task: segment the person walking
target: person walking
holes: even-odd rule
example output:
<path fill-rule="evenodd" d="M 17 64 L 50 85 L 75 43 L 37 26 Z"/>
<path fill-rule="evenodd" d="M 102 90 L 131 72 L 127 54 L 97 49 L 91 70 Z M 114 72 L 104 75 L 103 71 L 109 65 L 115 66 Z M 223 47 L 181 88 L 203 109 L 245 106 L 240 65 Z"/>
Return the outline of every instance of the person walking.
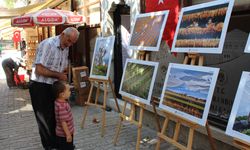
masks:
<path fill-rule="evenodd" d="M 22 40 L 20 44 L 21 54 L 22 59 L 23 58 L 26 52 L 26 42 L 23 37 Z"/>
<path fill-rule="evenodd" d="M 29 91 L 30 93 L 32 105 L 38 126 L 42 144 L 45 150 L 49 150 L 55 148 L 57 148 L 55 132 L 56 122 L 55 123 L 54 102 L 55 98 L 52 91 L 52 85 L 55 81 L 60 80 L 67 81 L 67 76 L 65 73 L 67 72 L 69 47 L 73 45 L 78 39 L 79 33 L 76 28 L 68 27 L 60 35 L 53 37 L 49 38 L 43 41 L 39 44 L 37 49 L 36 56 L 32 69 L 30 85 Z"/>
<path fill-rule="evenodd" d="M 70 89 L 69 85 L 64 82 L 60 81 L 55 81 L 53 85 L 53 89 L 55 97 L 56 97 L 55 104 L 55 108 L 56 128 L 56 136 L 58 147 L 59 150 L 74 150 L 73 137 L 74 133 L 74 129 L 73 116 L 71 110 L 71 108 L 68 102 L 68 100 L 70 96 Z"/>
<path fill-rule="evenodd" d="M 7 58 L 2 61 L 2 66 L 5 73 L 6 77 L 7 84 L 9 88 L 15 88 L 17 85 L 15 81 L 15 76 L 20 83 L 20 79 L 18 75 L 18 71 L 19 67 L 21 67 L 25 68 L 25 66 L 21 64 L 21 60 L 20 60 L 16 58 Z"/>

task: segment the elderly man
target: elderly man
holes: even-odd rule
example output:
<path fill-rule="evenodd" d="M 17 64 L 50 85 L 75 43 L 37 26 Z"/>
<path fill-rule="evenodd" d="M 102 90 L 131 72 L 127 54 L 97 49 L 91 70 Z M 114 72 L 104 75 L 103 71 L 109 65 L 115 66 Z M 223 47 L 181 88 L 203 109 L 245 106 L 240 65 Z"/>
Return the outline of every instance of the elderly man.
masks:
<path fill-rule="evenodd" d="M 52 86 L 53 82 L 58 80 L 62 80 L 67 81 L 67 75 L 66 75 L 68 63 L 68 57 L 69 47 L 73 45 L 78 39 L 79 33 L 76 29 L 72 27 L 68 27 L 58 36 L 52 37 L 45 40 L 40 43 L 37 49 L 35 62 L 34 62 L 32 70 L 31 81 L 30 89 L 29 90 L 32 104 L 38 126 L 42 144 L 45 150 L 54 149 L 52 148 L 57 148 L 56 141 L 55 130 L 56 124 L 55 126 L 54 103 L 55 99 L 52 92 Z"/>

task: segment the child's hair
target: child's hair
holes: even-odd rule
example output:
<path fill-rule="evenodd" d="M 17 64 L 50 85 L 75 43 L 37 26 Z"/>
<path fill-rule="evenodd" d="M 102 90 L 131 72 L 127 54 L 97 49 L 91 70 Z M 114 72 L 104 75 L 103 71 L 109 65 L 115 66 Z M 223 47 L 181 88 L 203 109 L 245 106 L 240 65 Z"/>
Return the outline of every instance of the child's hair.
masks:
<path fill-rule="evenodd" d="M 58 98 L 60 94 L 60 93 L 64 92 L 66 88 L 65 84 L 67 83 L 63 81 L 55 81 L 53 84 L 52 89 L 53 87 L 53 91 L 55 98 Z"/>

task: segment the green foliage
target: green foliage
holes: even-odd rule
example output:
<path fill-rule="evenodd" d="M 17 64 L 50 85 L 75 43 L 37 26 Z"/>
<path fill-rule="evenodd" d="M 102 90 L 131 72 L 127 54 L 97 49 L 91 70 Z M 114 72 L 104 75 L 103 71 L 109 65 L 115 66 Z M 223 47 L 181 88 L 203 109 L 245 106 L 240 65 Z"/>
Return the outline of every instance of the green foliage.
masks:
<path fill-rule="evenodd" d="M 247 130 L 243 130 L 242 133 L 247 135 L 250 136 L 250 129 L 245 129 Z"/>
<path fill-rule="evenodd" d="M 236 121 L 247 120 L 248 118 L 248 116 L 238 116 L 237 118 L 236 116 Z"/>
<path fill-rule="evenodd" d="M 99 65 L 98 66 L 94 65 L 93 72 L 94 75 L 99 75 L 106 76 L 107 70 L 107 66 Z"/>

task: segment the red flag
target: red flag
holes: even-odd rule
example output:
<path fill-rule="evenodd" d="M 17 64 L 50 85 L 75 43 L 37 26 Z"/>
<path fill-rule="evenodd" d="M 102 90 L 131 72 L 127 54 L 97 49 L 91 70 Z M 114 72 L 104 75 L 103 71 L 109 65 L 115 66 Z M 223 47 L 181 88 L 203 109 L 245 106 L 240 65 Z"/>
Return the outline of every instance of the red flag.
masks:
<path fill-rule="evenodd" d="M 178 0 L 146 0 L 146 12 L 152 12 L 164 10 L 169 10 L 169 13 L 163 35 L 163 40 L 165 40 L 171 49 L 176 27 L 178 22 L 178 16 L 180 8 L 180 5 Z"/>
<path fill-rule="evenodd" d="M 14 31 L 13 36 L 13 41 L 16 42 L 20 42 L 21 41 L 21 37 L 20 32 L 21 31 L 18 30 Z"/>

